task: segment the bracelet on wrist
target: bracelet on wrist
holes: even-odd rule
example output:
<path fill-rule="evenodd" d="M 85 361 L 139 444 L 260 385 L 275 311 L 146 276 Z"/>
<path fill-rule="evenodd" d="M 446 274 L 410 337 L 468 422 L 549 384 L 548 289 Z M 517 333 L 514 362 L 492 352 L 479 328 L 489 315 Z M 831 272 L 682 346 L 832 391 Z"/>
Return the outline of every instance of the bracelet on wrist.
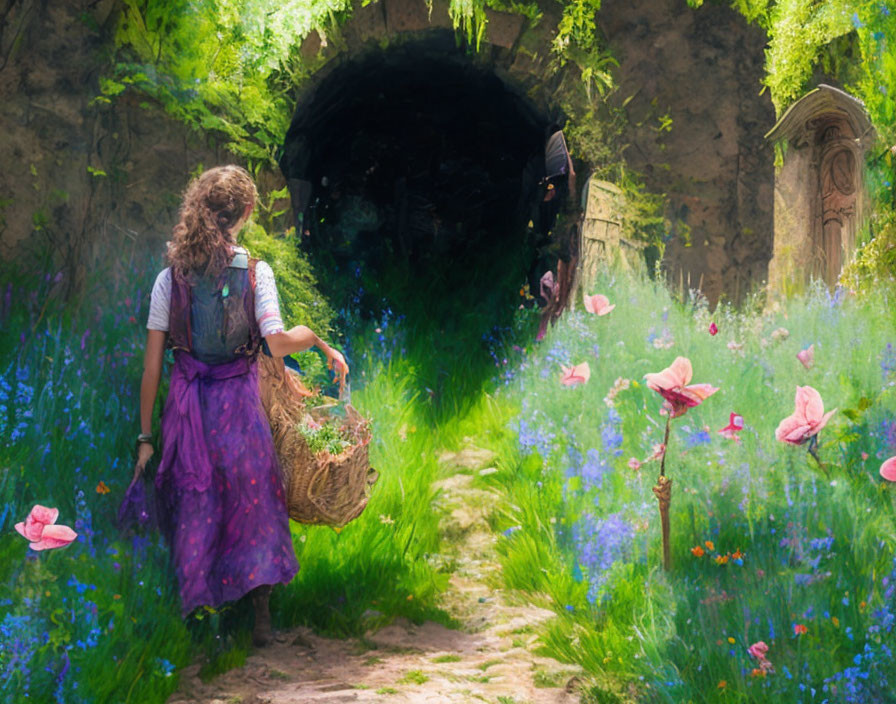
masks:
<path fill-rule="evenodd" d="M 147 434 L 142 433 L 137 436 L 136 442 L 138 445 L 144 443 L 151 444 L 152 440 L 152 434 Z"/>

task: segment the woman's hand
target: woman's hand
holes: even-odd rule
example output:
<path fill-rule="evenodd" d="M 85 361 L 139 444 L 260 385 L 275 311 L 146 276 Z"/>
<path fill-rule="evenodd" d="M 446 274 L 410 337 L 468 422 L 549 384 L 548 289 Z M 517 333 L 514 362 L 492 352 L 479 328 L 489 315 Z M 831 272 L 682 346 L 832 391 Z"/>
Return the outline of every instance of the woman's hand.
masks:
<path fill-rule="evenodd" d="M 337 350 L 328 347 L 325 351 L 327 358 L 327 365 L 329 369 L 333 369 L 337 375 L 339 380 L 340 392 L 344 389 L 345 382 L 349 369 L 342 354 Z"/>
<path fill-rule="evenodd" d="M 138 456 L 135 468 L 134 479 L 136 479 L 141 476 L 148 461 L 154 453 L 153 446 L 149 443 L 139 443 L 138 448 Z"/>

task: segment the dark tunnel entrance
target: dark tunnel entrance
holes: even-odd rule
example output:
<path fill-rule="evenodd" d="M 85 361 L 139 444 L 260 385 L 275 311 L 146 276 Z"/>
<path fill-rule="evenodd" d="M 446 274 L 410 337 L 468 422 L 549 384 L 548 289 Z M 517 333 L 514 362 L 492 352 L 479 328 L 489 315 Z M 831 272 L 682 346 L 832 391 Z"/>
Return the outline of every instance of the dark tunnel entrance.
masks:
<path fill-rule="evenodd" d="M 556 262 L 544 213 L 545 141 L 558 127 L 489 71 L 478 66 L 458 48 L 450 31 L 426 40 L 372 53 L 333 69 L 299 106 L 287 137 L 281 164 L 300 222 L 301 240 L 313 263 L 323 292 L 344 315 L 369 320 L 389 311 L 399 317 L 430 352 L 428 359 L 466 360 L 472 367 L 462 373 L 473 385 L 495 369 L 476 365 L 485 342 L 498 331 L 507 331 L 522 300 L 521 287 L 528 281 L 535 292 L 540 274 Z M 438 391 L 447 371 L 429 368 L 424 386 Z"/>

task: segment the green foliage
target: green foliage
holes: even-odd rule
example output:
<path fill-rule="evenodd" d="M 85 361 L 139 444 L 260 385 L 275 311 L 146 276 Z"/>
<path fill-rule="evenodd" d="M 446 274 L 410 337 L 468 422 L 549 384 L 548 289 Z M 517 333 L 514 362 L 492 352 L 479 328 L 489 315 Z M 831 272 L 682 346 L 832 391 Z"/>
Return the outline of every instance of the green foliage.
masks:
<path fill-rule="evenodd" d="M 878 295 L 880 288 L 893 288 L 896 284 L 896 212 L 888 211 L 874 218 L 873 223 L 876 227 L 876 235 L 857 251 L 855 259 L 845 270 L 841 279 L 843 283 L 870 296 Z"/>
<path fill-rule="evenodd" d="M 770 88 L 773 102 L 779 114 L 802 94 L 818 61 L 821 49 L 834 39 L 852 30 L 852 24 L 848 10 L 851 3 L 846 0 L 836 0 L 832 2 L 817 3 L 806 0 L 783 0 L 773 7 L 770 19 L 770 47 L 768 52 L 766 85 Z"/>
<path fill-rule="evenodd" d="M 601 0 L 571 0 L 565 4 L 555 40 L 555 49 L 562 54 L 570 44 L 575 44 L 585 50 L 592 48 L 597 44 L 596 27 L 596 14 L 600 10 Z"/>
<path fill-rule="evenodd" d="M 423 684 L 429 681 L 429 677 L 420 670 L 410 670 L 402 678 L 398 680 L 398 684 Z"/>
<path fill-rule="evenodd" d="M 332 455 L 338 455 L 344 450 L 351 445 L 351 437 L 342 430 L 341 424 L 334 419 L 315 426 L 304 423 L 299 425 L 297 429 L 305 438 L 312 453 L 317 453 L 325 450 Z"/>
<path fill-rule="evenodd" d="M 275 165 L 293 109 L 290 89 L 276 80 L 279 71 L 289 63 L 291 51 L 314 26 L 323 26 L 336 10 L 345 9 L 349 3 L 295 0 L 280 3 L 225 0 L 214 2 L 144 2 L 125 0 L 116 38 L 120 51 L 111 76 L 107 76 L 101 86 L 105 98 L 122 93 L 122 86 L 132 86 L 154 97 L 166 111 L 194 128 L 218 133 L 228 148 L 253 163 Z"/>
<path fill-rule="evenodd" d="M 449 14 L 455 27 L 460 29 L 464 34 L 468 42 L 473 44 L 478 51 L 486 29 L 485 3 L 481 0 L 450 0 L 449 7 Z M 431 13 L 432 4 L 431 0 L 426 0 Z"/>
<path fill-rule="evenodd" d="M 312 268 L 306 257 L 300 253 L 294 229 L 279 235 L 270 234 L 259 223 L 251 222 L 239 234 L 239 241 L 252 256 L 268 263 L 274 272 L 276 279 L 282 319 L 287 330 L 299 324 L 309 327 L 323 340 L 335 348 L 340 348 L 331 338 L 334 313 L 329 303 L 318 291 L 318 284 Z M 316 348 L 293 355 L 305 375 L 305 383 L 312 388 L 327 383 L 328 377 L 325 360 Z M 271 194 L 271 204 L 277 195 L 276 191 Z M 260 202 L 260 209 L 264 212 L 264 204 Z"/>
<path fill-rule="evenodd" d="M 258 224 L 251 223 L 240 232 L 239 241 L 252 256 L 268 263 L 275 273 L 284 325 L 288 328 L 298 325 L 306 325 L 323 337 L 330 333 L 333 312 L 326 300 L 316 290 L 317 282 L 312 269 L 306 258 L 300 254 L 294 235 L 271 235 Z"/>

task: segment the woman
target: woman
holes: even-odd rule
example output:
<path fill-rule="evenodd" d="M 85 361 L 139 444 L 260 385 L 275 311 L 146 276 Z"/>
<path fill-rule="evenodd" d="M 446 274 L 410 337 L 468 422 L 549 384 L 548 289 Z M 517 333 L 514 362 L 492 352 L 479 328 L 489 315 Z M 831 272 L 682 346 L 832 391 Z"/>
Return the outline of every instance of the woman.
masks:
<path fill-rule="evenodd" d="M 158 274 L 152 292 L 140 403 L 141 430 L 135 476 L 140 476 L 153 452 L 151 423 L 166 343 L 175 352 L 171 383 L 162 418 L 162 458 L 154 481 L 164 530 L 179 583 L 183 616 L 202 604 L 214 607 L 251 593 L 255 610 L 254 643 L 263 646 L 270 638 L 269 594 L 274 583 L 289 583 L 299 569 L 290 536 L 284 488 L 267 418 L 260 401 L 256 358 L 264 338 L 273 356 L 284 356 L 317 345 L 344 382 L 348 369 L 344 358 L 303 325 L 284 331 L 272 269 L 265 263 L 249 259 L 246 251 L 236 245 L 235 237 L 253 210 L 257 193 L 249 173 L 236 165 L 211 168 L 189 184 L 167 253 L 168 267 Z"/>

